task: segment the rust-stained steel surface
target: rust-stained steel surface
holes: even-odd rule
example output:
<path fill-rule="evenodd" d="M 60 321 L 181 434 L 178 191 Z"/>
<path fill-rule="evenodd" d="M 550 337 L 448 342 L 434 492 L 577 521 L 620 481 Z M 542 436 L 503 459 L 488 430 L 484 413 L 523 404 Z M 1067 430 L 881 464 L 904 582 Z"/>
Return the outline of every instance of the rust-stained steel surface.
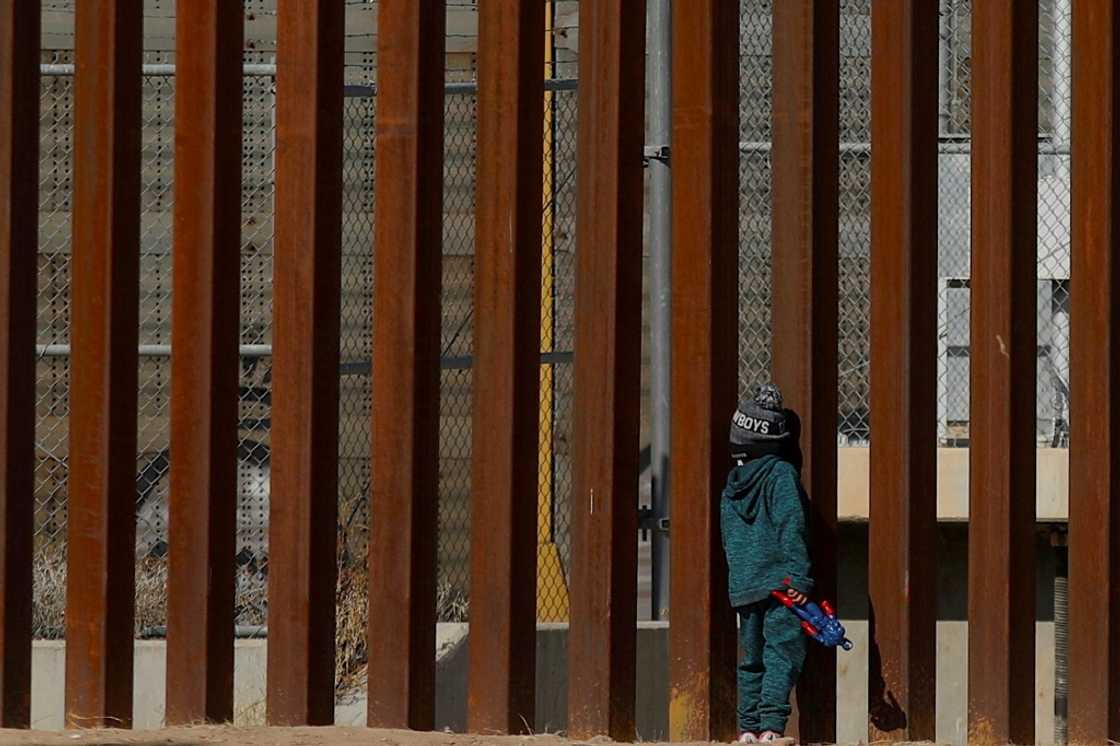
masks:
<path fill-rule="evenodd" d="M 871 334 L 871 416 L 869 566 L 869 596 L 872 627 L 869 680 L 869 735 L 872 740 L 933 740 L 935 733 L 936 374 L 938 5 L 924 0 L 893 0 L 872 5 L 872 27 Z"/>
<path fill-rule="evenodd" d="M 1071 398 L 1075 402 L 1070 448 L 1070 602 L 1068 727 L 1070 743 L 1101 744 L 1120 741 L 1120 406 L 1120 160 L 1120 3 L 1074 0 L 1073 13 L 1072 266 L 1076 290 L 1071 297 Z"/>
<path fill-rule="evenodd" d="M 645 25 L 632 21 L 645 18 L 644 1 L 606 0 L 585 6 L 581 19 L 579 156 L 576 272 L 574 447 L 572 512 L 571 631 L 569 642 L 569 731 L 575 739 L 607 734 L 618 742 L 635 739 L 635 670 L 637 583 L 637 503 L 640 407 L 643 186 L 642 158 L 644 130 L 633 123 L 644 121 Z"/>
<path fill-rule="evenodd" d="M 436 568 L 439 440 L 442 208 L 443 195 L 445 0 L 382 3 L 379 10 L 376 211 L 374 253 L 374 327 L 372 418 L 372 483 L 369 564 L 369 658 L 368 725 L 429 730 L 434 727 L 435 686 Z"/>
<path fill-rule="evenodd" d="M 30 0 L 0 2 L 0 635 L 0 728 L 28 728 L 30 723 L 32 602 L 32 553 L 34 494 L 35 362 L 38 205 L 40 2 Z"/>
<path fill-rule="evenodd" d="M 74 103 L 71 376 L 65 710 L 67 724 L 74 727 L 130 726 L 132 720 L 137 391 L 141 63 L 143 10 L 140 3 L 115 0 L 75 5 L 76 66 Z"/>
<path fill-rule="evenodd" d="M 1034 742 L 1035 629 L 1022 616 L 1035 608 L 1036 377 L 1037 357 L 1037 257 L 1038 3 L 1034 0 L 976 0 L 973 5 L 972 92 L 972 227 L 970 380 L 969 665 L 969 743 L 978 745 Z"/>
<path fill-rule="evenodd" d="M 179 4 L 176 21 L 176 168 L 174 213 L 171 446 L 166 714 L 168 724 L 233 721 L 233 681 L 234 569 L 237 480 L 238 397 L 243 15 L 241 4 L 219 0 L 200 0 Z"/>
<path fill-rule="evenodd" d="M 811 499 L 812 562 L 817 596 L 836 601 L 837 487 L 838 187 L 838 136 L 839 0 L 784 0 L 773 5 L 773 66 L 772 235 L 774 359 L 774 378 L 783 391 L 786 405 L 799 415 L 801 424 L 802 481 Z M 803 742 L 834 742 L 836 730 L 836 650 L 813 645 L 797 687 L 798 733 Z"/>
<path fill-rule="evenodd" d="M 334 716 L 334 693 L 340 295 L 344 6 L 334 0 L 280 0 L 278 7 L 276 218 L 274 273 L 274 355 L 269 587 L 267 721 L 274 725 L 330 724 Z"/>
<path fill-rule="evenodd" d="M 472 732 L 519 732 L 533 727 L 535 691 L 536 537 L 538 475 L 540 314 L 543 152 L 543 82 L 544 4 L 514 0 L 489 0 L 479 5 L 478 159 L 475 270 L 475 318 L 473 388 L 471 579 L 471 635 L 468 683 L 468 726 Z"/>
<path fill-rule="evenodd" d="M 738 87 L 739 3 L 735 0 L 698 0 L 675 3 L 673 11 L 673 120 L 672 393 L 671 570 L 672 598 L 670 636 L 670 737 L 677 741 L 729 740 L 735 733 L 735 620 L 727 595 L 727 569 L 720 536 L 718 501 L 729 466 L 728 431 L 737 396 L 738 160 Z"/>

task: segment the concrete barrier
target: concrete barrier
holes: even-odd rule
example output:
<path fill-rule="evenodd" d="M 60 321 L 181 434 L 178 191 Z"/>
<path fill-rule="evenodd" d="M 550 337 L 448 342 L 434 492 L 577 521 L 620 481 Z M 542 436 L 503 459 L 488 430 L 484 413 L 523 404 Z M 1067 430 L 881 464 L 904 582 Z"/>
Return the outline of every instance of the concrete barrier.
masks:
<path fill-rule="evenodd" d="M 937 624 L 937 741 L 961 746 L 965 745 L 967 686 L 967 622 L 944 621 Z M 666 623 L 642 622 L 638 629 L 637 696 L 637 730 L 641 740 L 664 740 L 667 730 L 668 629 Z M 536 732 L 563 732 L 567 725 L 567 625 L 551 624 L 538 626 Z M 838 739 L 843 743 L 866 743 L 868 652 L 868 622 L 850 620 L 845 624 L 856 647 L 851 653 L 840 653 L 838 669 Z M 437 729 L 465 731 L 468 630 L 467 624 L 441 624 L 437 638 Z M 35 642 L 33 661 L 32 721 L 35 729 L 61 729 L 64 724 L 65 643 L 60 641 Z M 163 723 L 165 707 L 165 645 L 161 640 L 136 642 L 134 709 L 135 728 L 159 728 Z M 235 674 L 235 725 L 256 725 L 264 722 L 267 645 L 266 640 L 243 640 L 236 643 Z M 1051 621 L 1036 624 L 1036 743 L 1042 746 L 1053 744 L 1054 635 Z M 337 703 L 336 722 L 340 725 L 364 725 L 366 706 L 363 694 Z"/>

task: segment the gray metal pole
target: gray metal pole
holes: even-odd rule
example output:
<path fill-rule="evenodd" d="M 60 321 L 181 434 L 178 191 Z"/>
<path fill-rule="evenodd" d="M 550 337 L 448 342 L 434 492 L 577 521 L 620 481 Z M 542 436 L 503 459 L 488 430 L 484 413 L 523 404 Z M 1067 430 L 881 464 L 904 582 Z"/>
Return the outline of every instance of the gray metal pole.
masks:
<path fill-rule="evenodd" d="M 649 158 L 649 194 L 651 342 L 651 495 L 654 519 L 667 519 L 669 515 L 670 374 L 671 186 L 670 157 Z M 671 137 L 671 0 L 648 0 L 648 45 L 647 68 L 649 144 L 667 155 Z M 658 528 L 651 532 L 652 581 L 651 586 L 651 618 L 655 620 L 667 619 L 669 610 L 669 536 L 666 530 Z"/>

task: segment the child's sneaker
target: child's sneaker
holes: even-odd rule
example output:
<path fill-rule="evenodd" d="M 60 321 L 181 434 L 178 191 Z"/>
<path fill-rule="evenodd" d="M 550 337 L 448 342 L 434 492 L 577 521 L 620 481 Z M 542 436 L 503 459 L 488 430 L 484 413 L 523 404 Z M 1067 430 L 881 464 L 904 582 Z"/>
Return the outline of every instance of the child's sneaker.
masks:
<path fill-rule="evenodd" d="M 793 746 L 795 743 L 795 739 L 791 737 L 787 737 L 780 733 L 772 731 L 766 731 L 757 737 L 758 743 L 773 744 L 777 744 L 783 746 Z"/>
<path fill-rule="evenodd" d="M 740 734 L 737 740 L 737 743 L 743 743 L 752 744 L 759 743 L 759 738 L 755 733 L 747 731 Z"/>

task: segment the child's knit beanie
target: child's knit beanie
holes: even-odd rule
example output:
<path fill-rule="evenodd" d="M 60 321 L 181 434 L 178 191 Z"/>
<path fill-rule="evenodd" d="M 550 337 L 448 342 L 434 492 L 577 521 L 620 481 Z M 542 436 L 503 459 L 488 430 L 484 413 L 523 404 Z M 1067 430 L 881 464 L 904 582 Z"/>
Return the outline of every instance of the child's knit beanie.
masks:
<path fill-rule="evenodd" d="M 758 458 L 763 455 L 780 453 L 790 439 L 789 423 L 779 388 L 774 384 L 768 383 L 756 387 L 752 397 L 742 400 L 733 415 L 730 430 L 730 447 L 732 457 L 738 459 Z"/>

